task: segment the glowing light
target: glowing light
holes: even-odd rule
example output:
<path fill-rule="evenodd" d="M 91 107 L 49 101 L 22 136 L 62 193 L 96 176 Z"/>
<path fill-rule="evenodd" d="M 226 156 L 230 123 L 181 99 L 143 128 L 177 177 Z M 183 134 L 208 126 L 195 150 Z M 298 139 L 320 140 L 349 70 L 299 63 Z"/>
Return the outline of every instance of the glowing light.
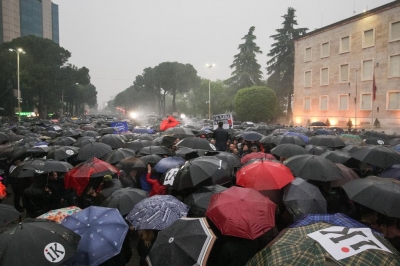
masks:
<path fill-rule="evenodd" d="M 180 116 L 183 120 L 186 116 L 185 114 L 181 114 Z"/>
<path fill-rule="evenodd" d="M 136 112 L 130 112 L 129 114 L 131 118 L 135 119 L 136 117 L 137 119 L 137 115 L 138 116 Z"/>

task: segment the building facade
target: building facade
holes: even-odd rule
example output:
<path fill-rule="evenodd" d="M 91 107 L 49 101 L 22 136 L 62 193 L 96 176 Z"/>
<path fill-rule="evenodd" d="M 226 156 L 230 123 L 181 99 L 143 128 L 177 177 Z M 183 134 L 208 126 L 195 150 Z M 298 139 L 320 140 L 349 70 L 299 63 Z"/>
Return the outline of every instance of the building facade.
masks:
<path fill-rule="evenodd" d="M 346 127 L 349 118 L 357 128 L 371 128 L 377 117 L 382 127 L 389 128 L 400 127 L 400 1 L 395 1 L 390 3 L 306 34 L 295 41 L 295 65 L 294 84 L 293 121 L 294 125 L 306 125 L 311 122 L 320 121 L 325 122 L 328 118 L 331 125 Z M 376 88 L 375 95 L 373 88 L 375 82 Z"/>
<path fill-rule="evenodd" d="M 0 43 L 12 41 L 12 39 L 24 36 L 32 35 L 53 40 L 54 42 L 59 43 L 59 27 L 58 6 L 50 1 L 52 0 L 0 0 L 1 9 L 0 16 Z"/>

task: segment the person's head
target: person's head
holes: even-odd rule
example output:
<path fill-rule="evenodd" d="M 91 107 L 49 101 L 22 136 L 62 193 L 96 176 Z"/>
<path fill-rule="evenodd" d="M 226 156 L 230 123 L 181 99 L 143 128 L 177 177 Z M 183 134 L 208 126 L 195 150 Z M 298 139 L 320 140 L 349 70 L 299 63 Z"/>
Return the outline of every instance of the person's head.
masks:
<path fill-rule="evenodd" d="M 234 150 L 236 146 L 232 143 L 229 145 L 229 148 L 232 152 Z"/>
<path fill-rule="evenodd" d="M 223 126 L 223 122 L 221 121 L 219 122 L 218 123 L 218 127 L 222 128 Z"/>
<path fill-rule="evenodd" d="M 254 146 L 251 146 L 251 151 L 254 152 L 258 152 L 258 147 L 256 145 L 252 145 Z"/>
<path fill-rule="evenodd" d="M 152 241 L 156 236 L 156 232 L 157 231 L 148 229 L 144 229 L 142 230 L 138 230 L 139 238 L 143 240 L 146 247 L 150 247 Z"/>
<path fill-rule="evenodd" d="M 376 223 L 378 216 L 377 212 L 373 210 L 366 207 L 363 207 L 361 211 L 361 221 L 364 221 L 369 223 L 372 224 Z"/>
<path fill-rule="evenodd" d="M 131 177 L 135 177 L 137 174 L 137 170 L 136 169 L 132 169 L 129 174 L 130 174 Z"/>
<path fill-rule="evenodd" d="M 105 175 L 103 178 L 103 182 L 107 182 L 112 181 L 112 176 L 110 175 Z"/>
<path fill-rule="evenodd" d="M 243 144 L 243 151 L 245 151 L 249 150 L 249 148 L 247 144 L 245 144 L 247 143 Z"/>
<path fill-rule="evenodd" d="M 232 153 L 238 155 L 239 153 L 238 149 L 235 147 L 232 152 L 234 152 Z"/>
<path fill-rule="evenodd" d="M 58 178 L 58 173 L 53 171 L 54 172 L 51 172 L 50 176 L 49 174 L 49 179 L 52 180 L 57 180 Z"/>

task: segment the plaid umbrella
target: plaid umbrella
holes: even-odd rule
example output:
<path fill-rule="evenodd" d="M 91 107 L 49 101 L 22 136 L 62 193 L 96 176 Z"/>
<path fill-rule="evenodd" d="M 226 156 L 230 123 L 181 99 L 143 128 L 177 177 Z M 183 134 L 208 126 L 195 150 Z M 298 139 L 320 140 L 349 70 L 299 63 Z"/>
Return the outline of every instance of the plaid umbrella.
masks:
<path fill-rule="evenodd" d="M 39 219 L 44 219 L 53 221 L 60 224 L 62 220 L 66 217 L 82 210 L 78 207 L 74 206 L 70 206 L 70 207 L 63 208 L 52 210 L 37 217 Z"/>
<path fill-rule="evenodd" d="M 331 227 L 332 225 L 327 223 L 319 222 L 310 225 L 294 228 L 289 228 L 282 231 L 272 242 L 253 257 L 247 264 L 247 266 L 272 265 L 282 265 L 301 266 L 312 265 L 316 266 L 335 265 L 353 265 L 362 266 L 379 265 L 392 266 L 399 265 L 400 257 L 398 251 L 385 239 L 378 235 L 374 235 L 379 241 L 389 249 L 392 253 L 387 252 L 375 249 L 369 249 L 350 257 L 337 261 L 317 242 L 306 235 L 322 229 Z"/>
<path fill-rule="evenodd" d="M 398 144 L 394 146 L 393 145 L 392 149 L 397 152 L 400 153 L 400 144 Z"/>

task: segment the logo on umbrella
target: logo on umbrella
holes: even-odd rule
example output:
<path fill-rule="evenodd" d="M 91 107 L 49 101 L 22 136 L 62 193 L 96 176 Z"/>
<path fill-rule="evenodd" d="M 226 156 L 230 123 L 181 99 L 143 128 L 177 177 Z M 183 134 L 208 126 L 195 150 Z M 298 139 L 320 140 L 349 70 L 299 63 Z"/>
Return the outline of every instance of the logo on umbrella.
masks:
<path fill-rule="evenodd" d="M 53 242 L 49 244 L 44 248 L 44 255 L 47 260 L 53 263 L 56 263 L 62 261 L 65 256 L 65 249 L 62 244 L 55 242 Z"/>
<path fill-rule="evenodd" d="M 74 151 L 72 150 L 67 150 L 64 152 L 68 155 L 74 155 Z"/>

